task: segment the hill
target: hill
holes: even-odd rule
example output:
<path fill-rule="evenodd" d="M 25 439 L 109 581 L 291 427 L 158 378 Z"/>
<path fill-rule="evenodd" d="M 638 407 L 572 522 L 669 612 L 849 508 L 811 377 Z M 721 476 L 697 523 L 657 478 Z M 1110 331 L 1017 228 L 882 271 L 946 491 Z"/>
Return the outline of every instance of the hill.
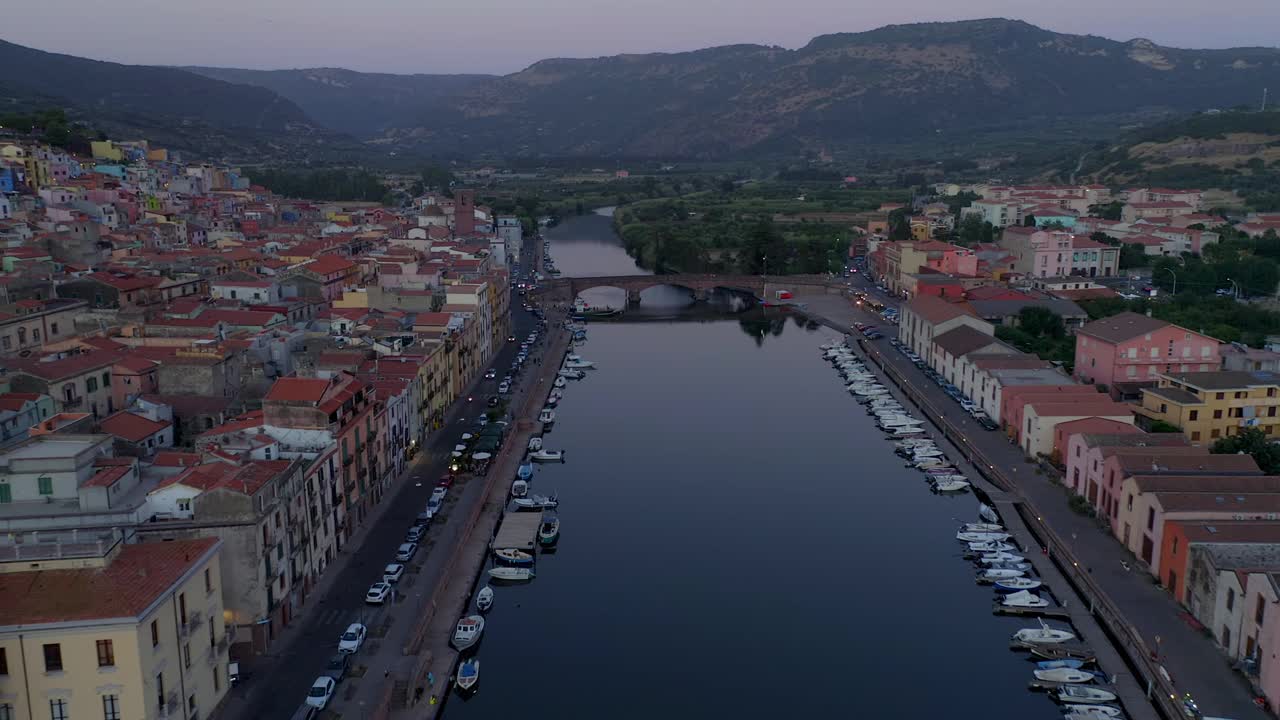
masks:
<path fill-rule="evenodd" d="M 310 117 L 329 128 L 361 137 L 375 136 L 410 118 L 416 120 L 427 117 L 440 108 L 449 97 L 459 94 L 478 82 L 493 78 L 488 75 L 451 75 L 363 73 L 337 68 L 319 68 L 263 71 L 230 68 L 188 67 L 183 69 L 212 79 L 264 88 L 290 100 L 305 110 Z"/>
<path fill-rule="evenodd" d="M 365 152 L 360 146 L 312 121 L 295 103 L 267 89 L 213 79 L 174 68 L 126 65 L 45 52 L 0 40 L 0 66 L 6 69 L 0 80 L 0 111 L 17 111 L 58 106 L 114 137 L 145 137 L 171 148 L 208 157 L 258 159 L 294 154 L 300 150 L 348 156 Z"/>
<path fill-rule="evenodd" d="M 1090 152 L 1082 166 L 1080 179 L 1114 185 L 1137 184 L 1178 187 L 1221 188 L 1236 191 L 1239 203 L 1253 210 L 1280 210 L 1280 111 L 1260 112 L 1233 110 L 1204 113 L 1129 132 L 1110 145 Z M 1230 198 L 1218 198 L 1224 205 L 1238 204 Z"/>

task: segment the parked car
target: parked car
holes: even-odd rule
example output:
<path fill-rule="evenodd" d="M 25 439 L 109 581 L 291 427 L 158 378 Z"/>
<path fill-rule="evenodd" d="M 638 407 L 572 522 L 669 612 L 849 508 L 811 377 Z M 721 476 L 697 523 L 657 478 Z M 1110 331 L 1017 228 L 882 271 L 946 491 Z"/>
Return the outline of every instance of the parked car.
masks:
<path fill-rule="evenodd" d="M 383 568 L 383 582 L 389 584 L 398 583 L 400 579 L 404 577 L 404 566 L 395 561 Z"/>
<path fill-rule="evenodd" d="M 429 526 L 432 516 L 430 513 L 422 512 L 417 515 L 414 522 L 415 525 L 425 528 Z"/>
<path fill-rule="evenodd" d="M 380 581 L 371 585 L 367 591 L 365 600 L 366 604 L 371 604 L 380 605 L 384 603 L 389 595 L 391 590 L 390 584 Z"/>
<path fill-rule="evenodd" d="M 340 652 L 330 657 L 328 662 L 324 671 L 325 675 L 333 679 L 335 683 L 340 682 L 345 676 L 349 668 L 350 660 L 350 654 Z"/>
<path fill-rule="evenodd" d="M 484 376 L 486 380 L 487 379 L 496 379 L 496 370 L 491 368 L 492 369 L 487 370 Z"/>
<path fill-rule="evenodd" d="M 322 710 L 326 707 L 333 694 L 336 684 L 333 678 L 326 675 L 320 677 L 315 680 L 310 690 L 306 699 L 307 704 Z"/>
<path fill-rule="evenodd" d="M 413 542 L 408 542 L 400 545 L 396 551 L 395 560 L 402 562 L 409 562 L 414 556 L 418 548 L 418 544 Z"/>
<path fill-rule="evenodd" d="M 503 381 L 498 387 L 498 392 L 501 394 L 506 394 L 510 392 L 511 387 L 509 381 Z"/>
<path fill-rule="evenodd" d="M 509 335 L 507 338 L 508 343 L 509 342 L 515 342 L 517 337 L 513 335 Z"/>
<path fill-rule="evenodd" d="M 995 430 L 999 429 L 999 425 L 994 420 L 984 413 L 980 413 L 974 416 L 980 426 L 987 430 Z"/>
<path fill-rule="evenodd" d="M 432 501 L 442 502 L 447 495 L 448 490 L 447 486 L 437 485 L 433 490 L 430 499 Z"/>
<path fill-rule="evenodd" d="M 497 407 L 501 401 L 499 397 L 496 395 L 489 398 L 487 402 L 487 406 L 493 408 Z"/>
<path fill-rule="evenodd" d="M 421 540 L 426 531 L 425 527 L 415 524 L 409 528 L 409 529 L 406 533 L 405 541 L 415 543 Z"/>
<path fill-rule="evenodd" d="M 959 402 L 960 406 L 968 413 L 972 415 L 976 411 L 978 406 L 970 400 L 966 399 L 961 399 Z"/>
<path fill-rule="evenodd" d="M 341 636 L 337 648 L 340 653 L 353 654 L 359 651 L 367 635 L 367 629 L 363 624 L 357 623 L 351 623 Z"/>

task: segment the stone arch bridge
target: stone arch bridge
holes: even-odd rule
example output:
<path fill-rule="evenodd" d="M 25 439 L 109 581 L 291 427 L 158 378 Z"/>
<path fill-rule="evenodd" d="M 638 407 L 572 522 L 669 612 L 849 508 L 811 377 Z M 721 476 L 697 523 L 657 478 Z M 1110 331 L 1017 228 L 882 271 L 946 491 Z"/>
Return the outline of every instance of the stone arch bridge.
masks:
<path fill-rule="evenodd" d="M 665 274 L 660 275 L 599 276 L 595 277 L 561 277 L 543 281 L 537 292 L 541 297 L 570 303 L 582 292 L 596 288 L 616 288 L 626 291 L 628 305 L 639 304 L 642 292 L 654 287 L 665 286 L 685 289 L 691 292 L 695 301 L 704 301 L 717 289 L 742 292 L 763 300 L 766 292 L 778 290 L 793 290 L 798 287 L 815 288 L 842 288 L 833 278 L 823 275 L 799 275 L 777 276 L 694 274 Z"/>

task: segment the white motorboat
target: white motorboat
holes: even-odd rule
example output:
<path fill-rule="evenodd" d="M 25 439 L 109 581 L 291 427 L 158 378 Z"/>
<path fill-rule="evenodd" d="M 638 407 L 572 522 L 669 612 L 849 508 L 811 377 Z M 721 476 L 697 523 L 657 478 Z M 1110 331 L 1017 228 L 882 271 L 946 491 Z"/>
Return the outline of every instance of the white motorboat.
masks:
<path fill-rule="evenodd" d="M 914 448 L 912 451 L 912 458 L 918 460 L 922 460 L 931 457 L 942 457 L 946 454 L 940 449 L 935 446 L 923 446 L 925 447 Z"/>
<path fill-rule="evenodd" d="M 460 619 L 456 625 L 451 644 L 460 651 L 469 648 L 479 640 L 484 628 L 484 617 L 480 615 L 469 615 Z"/>
<path fill-rule="evenodd" d="M 1116 694 L 1099 688 L 1076 685 L 1065 685 L 1053 689 L 1052 693 L 1059 702 L 1075 704 L 1086 704 L 1091 705 L 1108 703 L 1117 699 Z"/>
<path fill-rule="evenodd" d="M 535 452 L 541 450 L 543 446 L 543 440 L 541 436 L 535 436 L 530 438 L 527 448 L 529 452 Z"/>
<path fill-rule="evenodd" d="M 550 509 L 558 506 L 558 499 L 554 496 L 549 497 L 534 495 L 535 496 L 524 498 L 518 498 L 513 501 L 515 506 L 520 509 Z"/>
<path fill-rule="evenodd" d="M 901 438 L 924 437 L 925 431 L 923 427 L 913 426 L 904 426 L 886 432 L 890 437 Z"/>
<path fill-rule="evenodd" d="M 1019 570 L 998 568 L 988 568 L 978 575 L 980 580 L 1001 582 L 1014 579 L 1020 578 L 1024 576 L 1024 572 Z"/>
<path fill-rule="evenodd" d="M 456 683 L 459 690 L 464 692 L 472 690 L 478 682 L 480 667 L 480 661 L 476 658 L 468 658 L 460 664 L 456 679 Z"/>
<path fill-rule="evenodd" d="M 595 368 L 595 364 L 576 355 L 568 355 L 563 366 L 570 369 L 591 369 Z"/>
<path fill-rule="evenodd" d="M 984 554 L 977 558 L 977 562 L 984 564 L 1009 563 L 1020 563 L 1024 561 L 1026 557 L 1007 552 L 996 552 Z"/>
<path fill-rule="evenodd" d="M 1089 682 L 1095 679 L 1095 675 L 1091 672 L 1072 668 L 1053 668 L 1051 669 L 1038 669 L 1033 671 L 1034 676 L 1039 680 L 1047 682 L 1070 683 L 1084 683 Z"/>
<path fill-rule="evenodd" d="M 492 606 L 494 599 L 494 592 L 491 587 L 485 586 L 479 590 L 476 596 L 476 607 L 482 612 L 488 611 Z"/>
<path fill-rule="evenodd" d="M 1022 590 L 1004 596 L 1001 601 L 1001 604 L 1007 607 L 1024 608 L 1046 608 L 1050 604 L 1047 600 L 1026 590 Z"/>
<path fill-rule="evenodd" d="M 973 542 L 1002 541 L 1006 540 L 1011 536 L 1007 533 L 1001 532 L 969 532 L 961 531 L 956 534 L 956 539 L 965 542 Z"/>
<path fill-rule="evenodd" d="M 531 565 L 534 559 L 533 554 L 516 549 L 508 548 L 501 548 L 493 551 L 494 557 L 504 562 L 515 565 Z"/>
<path fill-rule="evenodd" d="M 524 498 L 528 493 L 528 483 L 526 480 L 516 479 L 512 485 L 511 494 L 513 498 Z"/>
<path fill-rule="evenodd" d="M 586 375 L 582 370 L 574 369 L 563 369 L 558 372 L 558 376 L 563 378 L 575 380 L 583 379 Z"/>
<path fill-rule="evenodd" d="M 1114 701 L 1117 693 L 1107 691 L 1101 688 L 1091 688 L 1080 685 L 1063 685 L 1058 688 L 1053 688 L 1053 698 L 1060 702 L 1068 702 L 1077 705 L 1098 705 L 1102 703 Z"/>
<path fill-rule="evenodd" d="M 1042 582 L 1031 578 L 1021 577 L 1011 577 L 997 580 L 994 584 L 997 592 L 1014 592 L 1034 590 L 1042 586 Z"/>
<path fill-rule="evenodd" d="M 563 462 L 564 458 L 564 451 L 558 450 L 549 450 L 543 449 L 529 454 L 530 460 L 541 463 L 554 462 Z"/>
<path fill-rule="evenodd" d="M 549 408 L 545 408 L 539 413 L 538 421 L 544 425 L 548 425 L 555 422 L 556 415 L 555 411 Z"/>
<path fill-rule="evenodd" d="M 1006 552 L 1018 549 L 1013 545 L 1008 543 L 993 541 L 969 543 L 967 549 L 971 552 L 985 553 L 998 552 Z"/>
<path fill-rule="evenodd" d="M 971 485 L 967 482 L 962 480 L 948 480 L 935 483 L 932 487 L 938 492 L 958 492 L 968 489 Z"/>
<path fill-rule="evenodd" d="M 536 576 L 533 568 L 525 567 L 493 567 L 487 573 L 496 580 L 517 581 L 529 580 Z"/>
<path fill-rule="evenodd" d="M 926 458 L 918 461 L 913 461 L 912 465 L 918 469 L 923 470 L 942 468 L 952 469 L 950 461 L 943 458 Z"/>
<path fill-rule="evenodd" d="M 965 532 L 1004 532 L 1005 528 L 1001 525 L 996 523 L 965 523 L 962 527 Z"/>
<path fill-rule="evenodd" d="M 557 388 L 561 388 L 565 387 L 567 383 L 566 379 L 562 376 L 557 376 L 553 384 L 553 386 Z"/>
<path fill-rule="evenodd" d="M 1071 703 L 1064 703 L 1063 708 L 1066 713 L 1064 720 L 1106 720 L 1123 717 L 1123 711 L 1117 707 L 1105 705 L 1087 705 Z"/>
<path fill-rule="evenodd" d="M 999 516 L 993 508 L 985 503 L 980 503 L 979 508 L 979 516 L 981 520 L 991 524 L 999 523 Z"/>
<path fill-rule="evenodd" d="M 1076 635 L 1070 631 L 1053 628 L 1041 621 L 1039 627 L 1019 629 L 1011 638 L 1016 641 L 1031 644 L 1057 644 L 1066 642 L 1076 639 Z"/>

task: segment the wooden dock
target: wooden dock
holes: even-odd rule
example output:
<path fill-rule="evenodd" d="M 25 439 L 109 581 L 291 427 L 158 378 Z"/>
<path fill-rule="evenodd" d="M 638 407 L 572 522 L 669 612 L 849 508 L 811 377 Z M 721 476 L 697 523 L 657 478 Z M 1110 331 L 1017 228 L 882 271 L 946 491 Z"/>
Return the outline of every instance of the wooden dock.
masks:
<path fill-rule="evenodd" d="M 491 548 L 495 550 L 504 549 L 512 549 L 528 551 L 536 547 L 537 534 L 543 519 L 543 512 L 508 512 L 503 515 L 501 524 L 491 544 Z"/>
<path fill-rule="evenodd" d="M 1032 617 L 1040 617 L 1064 619 L 1070 619 L 1071 615 L 1065 608 L 1056 607 L 1035 608 L 1006 606 L 996 602 L 993 606 L 993 614 L 1002 615 Z"/>

